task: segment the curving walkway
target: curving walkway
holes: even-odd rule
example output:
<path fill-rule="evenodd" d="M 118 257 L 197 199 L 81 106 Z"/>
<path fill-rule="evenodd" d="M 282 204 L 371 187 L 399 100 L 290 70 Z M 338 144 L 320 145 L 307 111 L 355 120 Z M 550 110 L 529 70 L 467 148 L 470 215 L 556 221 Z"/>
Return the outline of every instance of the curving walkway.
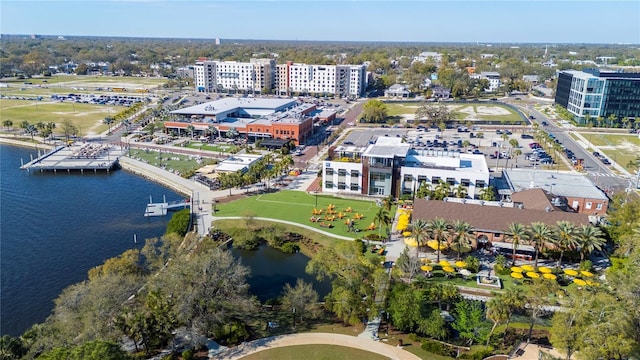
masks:
<path fill-rule="evenodd" d="M 232 360 L 241 359 L 247 355 L 274 348 L 301 345 L 316 345 L 320 344 L 329 345 L 334 345 L 354 348 L 379 354 L 394 360 L 419 360 L 419 357 L 401 348 L 392 346 L 379 341 L 346 335 L 327 333 L 302 333 L 297 334 L 277 336 L 255 340 L 224 351 L 215 355 L 216 359 Z"/>
<path fill-rule="evenodd" d="M 355 240 L 351 237 L 347 237 L 330 233 L 320 229 L 314 228 L 314 227 L 299 223 L 285 220 L 269 218 L 261 217 L 254 217 L 254 219 L 258 220 L 276 222 L 295 226 L 300 227 L 328 236 L 343 240 Z M 244 219 L 244 217 L 236 216 L 229 217 L 213 217 L 213 221 L 218 220 L 239 220 Z"/>

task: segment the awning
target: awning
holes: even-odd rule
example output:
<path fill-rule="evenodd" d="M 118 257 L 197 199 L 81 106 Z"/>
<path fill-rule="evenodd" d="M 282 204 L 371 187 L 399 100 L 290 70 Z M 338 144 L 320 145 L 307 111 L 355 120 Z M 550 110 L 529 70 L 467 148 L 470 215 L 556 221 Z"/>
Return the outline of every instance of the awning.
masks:
<path fill-rule="evenodd" d="M 508 249 L 510 250 L 513 249 L 513 245 L 511 243 L 499 242 L 492 242 L 492 246 Z M 535 252 L 535 248 L 533 246 L 520 244 L 516 247 L 516 250 Z"/>

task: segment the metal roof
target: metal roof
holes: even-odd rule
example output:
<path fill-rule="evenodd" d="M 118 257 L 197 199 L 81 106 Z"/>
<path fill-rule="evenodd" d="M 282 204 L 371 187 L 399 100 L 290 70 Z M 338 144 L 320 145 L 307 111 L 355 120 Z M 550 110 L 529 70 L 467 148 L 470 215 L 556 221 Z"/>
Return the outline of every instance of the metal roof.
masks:
<path fill-rule="evenodd" d="M 503 175 L 513 191 L 521 191 L 533 188 L 541 188 L 556 196 L 574 197 L 581 198 L 608 200 L 606 194 L 601 190 L 589 179 L 585 176 L 572 173 L 549 171 L 522 169 L 503 170 Z"/>
<path fill-rule="evenodd" d="M 238 108 L 247 109 L 265 109 L 274 111 L 274 112 L 283 107 L 287 107 L 296 105 L 297 100 L 291 99 L 261 98 L 242 98 L 229 97 L 196 105 L 176 110 L 170 113 L 190 115 L 192 114 L 199 115 L 215 115 L 231 111 Z"/>

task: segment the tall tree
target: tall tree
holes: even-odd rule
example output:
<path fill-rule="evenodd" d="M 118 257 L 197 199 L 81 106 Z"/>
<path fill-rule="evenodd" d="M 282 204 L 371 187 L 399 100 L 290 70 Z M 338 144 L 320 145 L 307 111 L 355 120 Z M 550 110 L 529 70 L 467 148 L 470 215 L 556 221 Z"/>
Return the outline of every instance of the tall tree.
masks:
<path fill-rule="evenodd" d="M 553 241 L 553 231 L 547 224 L 540 222 L 533 222 L 530 227 L 530 240 L 533 244 L 535 249 L 535 262 L 534 266 L 537 267 L 538 262 L 539 254 L 542 248 Z"/>
<path fill-rule="evenodd" d="M 529 235 L 527 229 L 523 224 L 517 223 L 510 223 L 507 233 L 507 237 L 512 243 L 512 266 L 515 266 L 516 254 L 516 250 L 519 245 L 523 242 L 527 241 L 529 239 Z"/>
<path fill-rule="evenodd" d="M 381 236 L 381 230 L 383 226 L 388 229 L 391 223 L 391 218 L 388 211 L 383 207 L 380 207 L 374 218 L 374 222 L 378 224 L 378 230 L 379 234 L 377 235 Z"/>
<path fill-rule="evenodd" d="M 312 284 L 304 282 L 302 279 L 297 279 L 296 283 L 293 287 L 288 283 L 284 285 L 282 296 L 282 305 L 285 310 L 292 309 L 293 315 L 298 314 L 299 322 L 302 323 L 306 317 L 314 319 L 318 314 L 318 294 L 313 288 Z"/>
<path fill-rule="evenodd" d="M 560 252 L 557 267 L 561 267 L 562 263 L 562 259 L 565 251 L 574 249 L 577 245 L 578 241 L 576 234 L 576 228 L 574 224 L 570 222 L 566 221 L 558 221 L 556 227 L 555 236 L 552 243 L 559 248 Z"/>
<path fill-rule="evenodd" d="M 426 220 L 422 219 L 416 219 L 410 223 L 411 235 L 415 238 L 418 248 L 424 247 L 426 244 L 429 235 L 428 230 L 429 224 Z"/>
<path fill-rule="evenodd" d="M 500 323 L 505 323 L 510 317 L 509 308 L 505 302 L 501 299 L 495 296 L 486 303 L 486 317 L 493 322 L 491 329 L 487 338 L 487 347 L 496 328 Z"/>
<path fill-rule="evenodd" d="M 388 112 L 387 107 L 382 101 L 375 99 L 371 99 L 366 102 L 363 106 L 362 110 L 361 119 L 360 121 L 370 123 L 382 123 L 386 122 L 388 116 Z"/>
<path fill-rule="evenodd" d="M 606 242 L 600 229 L 594 226 L 590 225 L 581 225 L 577 230 L 576 234 L 577 240 L 577 246 L 580 252 L 581 257 L 581 261 L 585 260 L 585 257 L 590 254 L 595 250 L 601 251 Z"/>
<path fill-rule="evenodd" d="M 473 237 L 472 230 L 473 232 L 473 227 L 468 223 L 460 220 L 456 220 L 452 225 L 451 230 L 451 234 L 450 238 L 453 244 L 455 244 L 457 248 L 457 259 L 460 260 L 461 258 L 462 249 L 465 248 L 470 247 L 472 243 Z"/>
<path fill-rule="evenodd" d="M 428 227 L 428 232 L 431 239 L 435 240 L 437 244 L 436 250 L 437 254 L 437 261 L 440 262 L 440 245 L 442 242 L 446 242 L 449 235 L 449 224 L 445 218 L 436 217 L 429 223 Z"/>

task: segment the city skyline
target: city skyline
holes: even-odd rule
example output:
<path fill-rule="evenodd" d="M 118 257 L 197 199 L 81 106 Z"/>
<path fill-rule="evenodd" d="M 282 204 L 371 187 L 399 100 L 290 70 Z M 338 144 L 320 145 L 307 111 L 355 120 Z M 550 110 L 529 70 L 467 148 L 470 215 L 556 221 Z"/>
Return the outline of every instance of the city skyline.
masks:
<path fill-rule="evenodd" d="M 41 0 L 37 1 L 3 1 L 0 31 L 4 34 L 20 34 L 170 38 L 325 41 L 407 42 L 552 43 L 581 43 L 640 44 L 640 2 L 636 1 L 429 1 L 403 1 L 397 2 L 365 1 L 200 1 L 116 0 L 82 2 Z"/>

